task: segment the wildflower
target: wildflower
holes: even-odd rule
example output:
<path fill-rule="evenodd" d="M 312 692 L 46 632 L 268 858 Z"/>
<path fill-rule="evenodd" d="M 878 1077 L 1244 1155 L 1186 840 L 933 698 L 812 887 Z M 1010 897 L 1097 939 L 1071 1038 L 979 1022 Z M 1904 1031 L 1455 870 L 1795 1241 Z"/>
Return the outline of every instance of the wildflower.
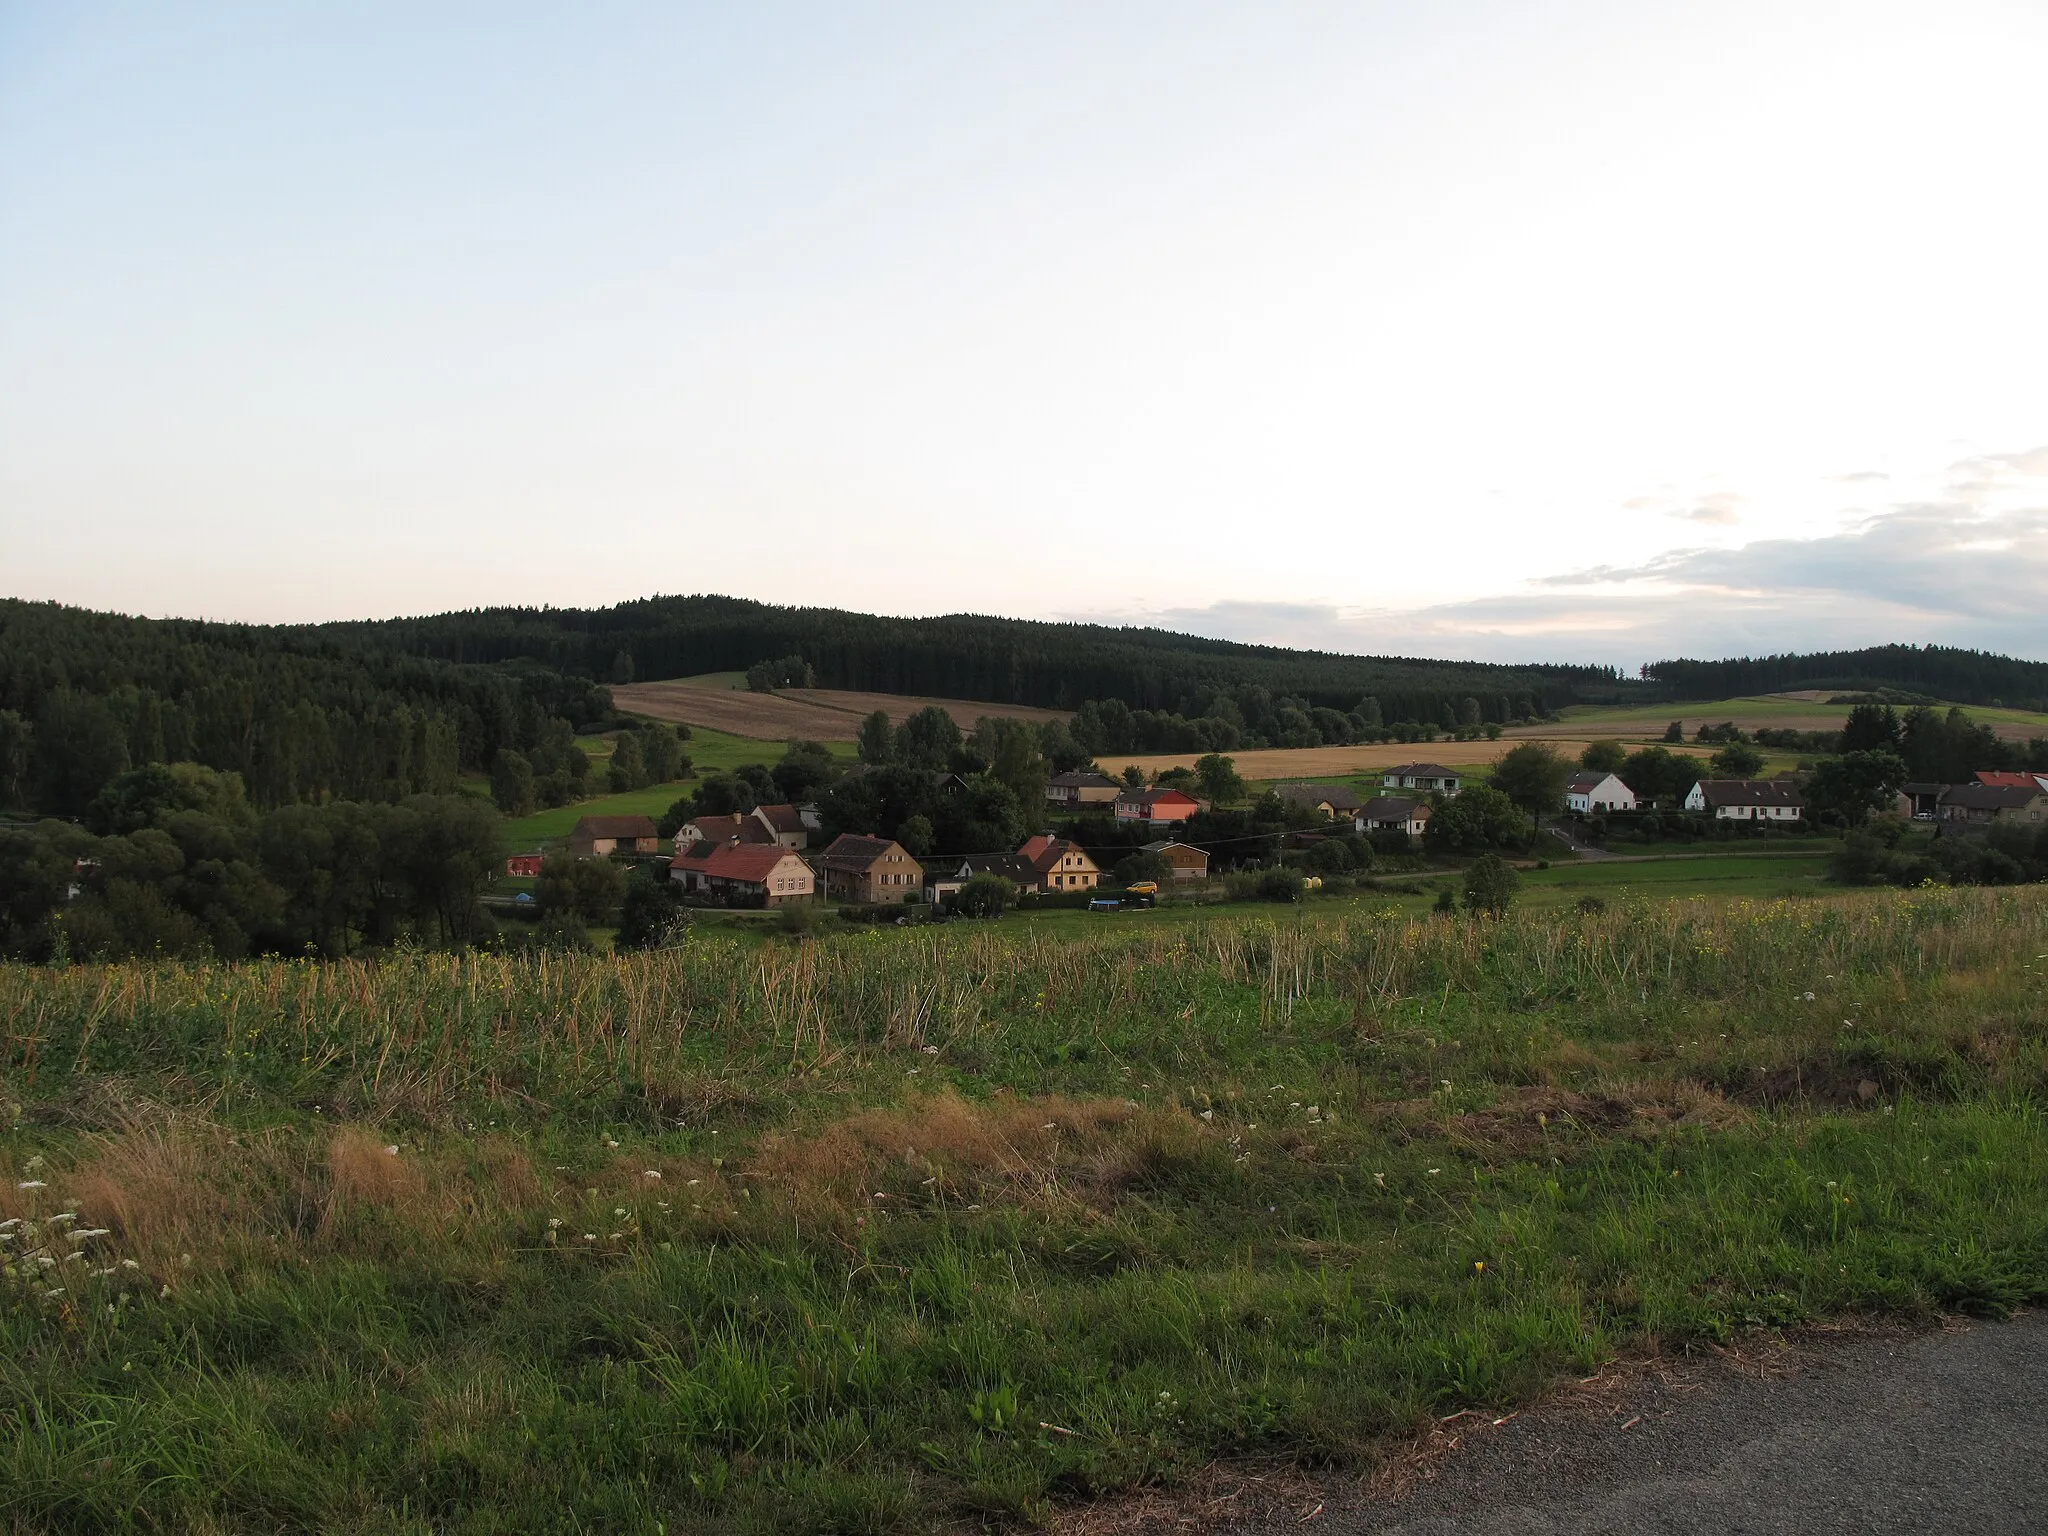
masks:
<path fill-rule="evenodd" d="M 387 1155 L 394 1156 L 399 1155 L 400 1149 L 398 1145 L 393 1144 L 385 1146 L 384 1150 Z"/>
<path fill-rule="evenodd" d="M 653 1180 L 658 1181 L 663 1177 L 659 1170 L 650 1168 L 643 1171 L 643 1177 Z"/>
<path fill-rule="evenodd" d="M 1426 1171 L 1430 1175 L 1436 1175 L 1441 1172 L 1441 1168 L 1431 1168 Z"/>
<path fill-rule="evenodd" d="M 1474 1261 L 1474 1268 L 1475 1272 L 1483 1272 L 1485 1267 L 1484 1261 Z"/>
<path fill-rule="evenodd" d="M 46 1181 L 36 1180 L 24 1180 L 17 1184 L 18 1190 L 39 1190 L 47 1187 Z"/>
<path fill-rule="evenodd" d="M 585 1242 L 594 1242 L 596 1238 L 594 1233 L 586 1233 L 582 1235 Z"/>
<path fill-rule="evenodd" d="M 120 1266 L 125 1269 L 132 1270 L 139 1270 L 141 1267 L 138 1261 L 125 1258 L 120 1261 Z"/>
<path fill-rule="evenodd" d="M 550 1229 L 559 1229 L 564 1223 L 562 1219 L 557 1217 L 550 1217 L 547 1224 Z"/>

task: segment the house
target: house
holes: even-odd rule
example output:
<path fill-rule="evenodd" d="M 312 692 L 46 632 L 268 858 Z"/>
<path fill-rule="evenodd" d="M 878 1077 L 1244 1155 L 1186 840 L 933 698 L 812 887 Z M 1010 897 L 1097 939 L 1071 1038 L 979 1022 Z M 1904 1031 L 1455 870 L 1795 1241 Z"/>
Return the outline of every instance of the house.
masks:
<path fill-rule="evenodd" d="M 788 850 L 803 850 L 808 846 L 811 827 L 806 821 L 802 809 L 793 804 L 759 805 L 751 814 L 752 818 L 767 829 L 776 842 Z"/>
<path fill-rule="evenodd" d="M 509 877 L 518 877 L 529 878 L 539 876 L 545 856 L 539 851 L 510 855 L 505 862 L 505 874 Z"/>
<path fill-rule="evenodd" d="M 704 815 L 693 817 L 679 827 L 674 840 L 674 847 L 677 852 L 698 843 L 721 845 L 737 841 L 744 844 L 767 844 L 778 841 L 769 826 L 751 813 L 744 814 Z"/>
<path fill-rule="evenodd" d="M 736 840 L 721 844 L 700 842 L 678 851 L 670 863 L 670 878 L 692 893 L 705 895 L 731 905 L 763 905 L 772 907 L 810 899 L 816 892 L 815 872 L 796 853 L 776 842 L 741 842 Z"/>
<path fill-rule="evenodd" d="M 1981 783 L 1952 786 L 1940 797 L 1938 817 L 1943 823 L 1987 825 L 1993 822 L 2016 821 L 2038 823 L 2048 819 L 2048 793 L 2032 782 L 2032 775 L 2025 775 L 2026 785 L 1993 785 Z"/>
<path fill-rule="evenodd" d="M 1382 787 L 1388 789 L 1418 791 L 1424 793 L 1439 792 L 1448 797 L 1455 797 L 1462 788 L 1461 776 L 1440 764 L 1430 763 L 1410 763 L 1385 770 L 1382 776 Z"/>
<path fill-rule="evenodd" d="M 1910 782 L 1901 786 L 1897 794 L 1896 809 L 1900 816 L 1918 820 L 1932 820 L 1937 819 L 1941 797 L 1951 787 L 1945 784 Z"/>
<path fill-rule="evenodd" d="M 1432 812 L 1431 803 L 1416 797 L 1391 797 L 1381 796 L 1368 801 L 1355 819 L 1355 827 L 1361 833 L 1398 832 L 1407 836 L 1411 841 L 1420 839 L 1426 831 Z"/>
<path fill-rule="evenodd" d="M 1102 774 L 1090 771 L 1076 771 L 1057 774 L 1048 781 L 1045 793 L 1048 804 L 1071 810 L 1079 810 L 1091 806 L 1113 804 L 1125 786 Z"/>
<path fill-rule="evenodd" d="M 1119 792 L 1114 801 L 1114 813 L 1118 822 L 1141 822 L 1149 826 L 1176 825 L 1189 819 L 1201 808 L 1198 800 L 1179 789 L 1155 787 L 1148 788 L 1126 787 Z"/>
<path fill-rule="evenodd" d="M 873 835 L 842 833 L 816 859 L 817 868 L 824 878 L 827 897 L 867 904 L 893 903 L 914 900 L 922 893 L 924 874 L 922 866 L 896 842 Z"/>
<path fill-rule="evenodd" d="M 1989 787 L 2016 788 L 2036 787 L 2048 792 L 2048 774 L 2020 771 L 1993 771 L 1979 770 L 1974 775 L 1976 782 Z"/>
<path fill-rule="evenodd" d="M 1016 853 L 1033 872 L 1040 889 L 1053 892 L 1088 890 L 1095 888 L 1100 879 L 1100 870 L 1087 853 L 1071 840 L 1042 834 L 1028 838 Z"/>
<path fill-rule="evenodd" d="M 1276 787 L 1276 794 L 1289 809 L 1312 811 L 1329 820 L 1354 820 L 1365 804 L 1358 794 L 1346 786 L 1315 784 L 1287 784 Z"/>
<path fill-rule="evenodd" d="M 936 905 L 949 902 L 969 880 L 978 875 L 991 874 L 1009 881 L 1021 890 L 1036 889 L 1037 873 L 1016 853 L 1000 853 L 968 856 L 929 865 L 925 871 L 924 888 L 927 899 Z"/>
<path fill-rule="evenodd" d="M 1167 840 L 1161 840 L 1145 844 L 1144 851 L 1158 854 L 1166 860 L 1172 871 L 1171 878 L 1175 881 L 1207 879 L 1209 859 L 1205 850 L 1185 843 Z"/>
<path fill-rule="evenodd" d="M 577 858 L 604 857 L 616 852 L 654 854 L 660 851 L 660 836 L 653 820 L 645 816 L 620 815 L 616 816 L 585 816 L 578 821 L 570 834 L 569 850 Z"/>
<path fill-rule="evenodd" d="M 1611 773 L 1601 774 L 1582 774 L 1574 777 L 1567 785 L 1565 798 L 1568 809 L 1581 814 L 1603 814 L 1619 811 L 1635 811 L 1638 807 L 1636 796 L 1623 781 Z"/>
<path fill-rule="evenodd" d="M 1683 802 L 1683 809 L 1694 812 L 1711 811 L 1716 820 L 1748 820 L 1797 823 L 1803 816 L 1803 797 L 1796 781 L 1788 778 L 1767 780 L 1704 780 L 1695 783 Z"/>

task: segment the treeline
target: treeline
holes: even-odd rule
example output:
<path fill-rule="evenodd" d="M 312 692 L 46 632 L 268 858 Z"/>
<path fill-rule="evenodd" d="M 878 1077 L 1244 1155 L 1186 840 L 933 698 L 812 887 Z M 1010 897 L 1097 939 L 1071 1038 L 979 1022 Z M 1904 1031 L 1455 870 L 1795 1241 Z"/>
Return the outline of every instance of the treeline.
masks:
<path fill-rule="evenodd" d="M 76 816 L 117 774 L 152 763 L 191 762 L 239 776 L 253 805 L 263 808 L 334 799 L 389 802 L 417 793 L 447 793 L 462 772 L 486 770 L 501 747 L 559 758 L 563 739 L 612 717 L 610 694 L 593 681 L 526 662 L 493 667 L 457 664 L 346 642 L 315 631 L 129 617 L 0 599 L 0 807 Z"/>
<path fill-rule="evenodd" d="M 1938 646 L 1891 645 L 1851 651 L 1735 658 L 1716 661 L 1663 660 L 1642 668 L 1643 679 L 1662 685 L 1673 700 L 1708 700 L 1763 693 L 1819 688 L 1871 692 L 1903 688 L 1951 701 L 1982 706 L 2048 710 L 2048 663 L 2028 661 L 1986 652 Z"/>
<path fill-rule="evenodd" d="M 503 822 L 487 802 L 468 794 L 407 796 L 389 804 L 342 801 L 255 810 L 236 776 L 181 763 L 128 770 L 102 788 L 81 823 L 57 820 L 0 826 L 0 955 L 39 963 L 128 956 L 239 958 L 254 953 L 336 956 L 404 942 L 462 946 L 488 940 L 495 926 L 479 902 L 502 857 Z"/>
<path fill-rule="evenodd" d="M 1200 718 L 1214 693 L 1249 685 L 1298 696 L 1311 706 L 1350 710 L 1364 695 L 1378 696 L 1390 719 L 1436 720 L 1471 696 L 1480 700 L 1487 718 L 1648 695 L 1654 691 L 1605 667 L 1502 665 L 1349 655 L 1249 645 L 1151 629 L 1051 623 L 971 615 L 906 619 L 826 609 L 781 607 L 718 595 L 649 598 L 604 609 L 489 609 L 402 620 L 322 626 L 315 634 L 353 644 L 453 662 L 496 664 L 520 660 L 613 681 L 750 670 L 768 657 L 808 666 L 817 686 L 1073 709 L 1090 699 L 1118 699 L 1131 708 Z"/>

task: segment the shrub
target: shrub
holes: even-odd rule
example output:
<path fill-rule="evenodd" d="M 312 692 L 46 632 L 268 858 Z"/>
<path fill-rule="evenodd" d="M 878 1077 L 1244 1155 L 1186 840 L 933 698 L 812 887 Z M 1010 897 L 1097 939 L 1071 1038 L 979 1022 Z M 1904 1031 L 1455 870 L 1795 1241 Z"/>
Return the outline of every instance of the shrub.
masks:
<path fill-rule="evenodd" d="M 1465 903 L 1468 910 L 1494 917 L 1504 916 L 1513 901 L 1520 880 L 1517 872 L 1496 854 L 1487 854 L 1476 860 L 1467 872 L 1464 889 Z"/>
<path fill-rule="evenodd" d="M 1014 883 L 998 875 L 983 873 L 972 876 L 954 897 L 952 904 L 955 911 L 970 917 L 995 918 L 1016 903 L 1019 892 Z"/>

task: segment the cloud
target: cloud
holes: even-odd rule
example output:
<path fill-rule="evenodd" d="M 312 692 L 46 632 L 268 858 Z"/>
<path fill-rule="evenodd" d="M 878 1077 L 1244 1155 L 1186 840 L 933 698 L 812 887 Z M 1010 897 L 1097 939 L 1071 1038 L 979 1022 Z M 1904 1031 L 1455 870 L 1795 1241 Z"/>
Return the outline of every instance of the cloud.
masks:
<path fill-rule="evenodd" d="M 1746 498 L 1734 493 L 1717 493 L 1700 497 L 1690 506 L 1673 509 L 1666 514 L 1674 518 L 1710 525 L 1729 526 L 1742 522 L 1740 508 Z"/>
<path fill-rule="evenodd" d="M 1213 637 L 1354 653 L 1513 661 L 1599 661 L 1626 667 L 1670 655 L 1711 656 L 1854 647 L 1895 641 L 1954 644 L 2048 660 L 2048 447 L 2024 453 L 1984 456 L 1951 466 L 1946 492 L 1863 516 L 1842 531 L 1819 537 L 1759 539 L 1730 548 L 1684 548 L 1633 565 L 1597 567 L 1541 578 L 1517 590 L 1414 608 L 1364 607 L 1314 601 L 1236 601 L 1124 617 Z M 1734 521 L 1738 496 L 1699 497 L 1681 516 L 1707 522 Z"/>

